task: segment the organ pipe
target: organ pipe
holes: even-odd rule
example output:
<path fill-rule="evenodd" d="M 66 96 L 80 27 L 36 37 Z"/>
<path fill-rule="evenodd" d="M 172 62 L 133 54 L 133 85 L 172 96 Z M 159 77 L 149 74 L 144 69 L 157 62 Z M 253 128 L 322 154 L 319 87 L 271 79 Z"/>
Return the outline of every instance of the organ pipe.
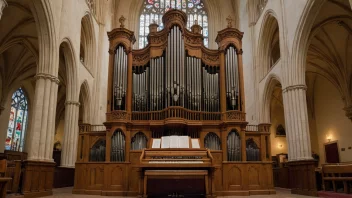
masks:
<path fill-rule="evenodd" d="M 116 50 L 115 57 L 114 67 L 113 72 L 113 97 L 112 101 L 113 105 L 113 110 L 125 110 L 125 101 L 126 97 L 127 81 L 127 55 L 123 46 L 118 46 Z"/>
<path fill-rule="evenodd" d="M 125 137 L 122 131 L 118 130 L 119 131 L 116 131 L 112 137 L 111 144 L 111 151 L 110 160 L 112 161 L 116 161 L 121 162 L 125 161 Z"/>
<path fill-rule="evenodd" d="M 233 46 L 230 46 L 227 50 L 225 55 L 226 83 L 226 94 L 227 106 L 227 110 L 242 110 L 240 109 L 239 100 L 240 102 L 239 95 L 239 85 L 240 87 L 239 80 L 238 66 L 236 50 Z"/>

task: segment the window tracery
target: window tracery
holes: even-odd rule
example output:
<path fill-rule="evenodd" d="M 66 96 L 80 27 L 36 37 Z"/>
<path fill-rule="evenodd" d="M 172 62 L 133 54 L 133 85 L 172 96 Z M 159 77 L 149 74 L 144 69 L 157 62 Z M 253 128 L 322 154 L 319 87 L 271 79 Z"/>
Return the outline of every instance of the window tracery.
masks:
<path fill-rule="evenodd" d="M 142 48 L 146 46 L 148 42 L 147 37 L 149 33 L 149 25 L 154 22 L 160 25 L 158 30 L 162 30 L 164 27 L 162 23 L 162 17 L 165 13 L 171 9 L 176 9 L 181 10 L 187 14 L 188 18 L 187 24 L 187 28 L 190 30 L 192 26 L 196 23 L 203 27 L 202 33 L 204 37 L 204 45 L 208 47 L 209 38 L 208 33 L 209 29 L 208 24 L 208 15 L 202 0 L 145 0 L 143 10 L 140 16 L 139 37 L 139 48 Z"/>
<path fill-rule="evenodd" d="M 5 142 L 5 150 L 9 150 L 18 151 L 22 152 L 23 150 L 25 133 L 26 131 L 28 116 L 28 104 L 27 99 L 21 87 L 20 89 L 16 90 L 12 96 L 11 109 L 9 118 L 9 122 L 8 126 L 7 135 Z"/>

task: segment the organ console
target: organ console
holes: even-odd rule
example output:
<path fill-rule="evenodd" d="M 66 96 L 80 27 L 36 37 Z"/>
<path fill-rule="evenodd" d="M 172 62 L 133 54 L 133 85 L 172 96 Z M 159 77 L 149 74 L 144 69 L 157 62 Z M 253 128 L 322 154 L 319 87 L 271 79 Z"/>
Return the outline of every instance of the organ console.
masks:
<path fill-rule="evenodd" d="M 162 18 L 164 29 L 158 31 L 158 24 L 151 24 L 148 37 L 148 44 L 144 49 L 133 50 L 132 47 L 136 39 L 133 32 L 121 26 L 108 33 L 110 43 L 109 52 L 108 90 L 107 97 L 106 130 L 96 130 L 92 127 L 81 126 L 79 138 L 75 177 L 74 193 L 116 196 L 165 197 L 210 197 L 234 195 L 269 194 L 276 193 L 273 189 L 269 125 L 264 123 L 257 126 L 247 126 L 245 111 L 242 53 L 242 41 L 243 33 L 233 27 L 230 21 L 227 28 L 218 32 L 217 40 L 218 50 L 207 49 L 203 44 L 202 28 L 196 23 L 192 26 L 191 31 L 186 28 L 187 20 L 186 14 L 178 10 L 169 10 Z"/>

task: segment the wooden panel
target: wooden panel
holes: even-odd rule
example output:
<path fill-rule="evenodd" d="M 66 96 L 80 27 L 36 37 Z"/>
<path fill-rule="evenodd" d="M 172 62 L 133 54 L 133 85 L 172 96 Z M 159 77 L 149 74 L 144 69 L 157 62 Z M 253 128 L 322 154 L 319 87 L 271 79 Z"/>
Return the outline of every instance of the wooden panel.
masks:
<path fill-rule="evenodd" d="M 260 169 L 259 165 L 255 164 L 250 164 L 248 167 L 248 173 L 247 171 L 248 177 L 248 184 L 249 190 L 256 190 L 260 189 L 260 179 L 259 172 L 260 174 L 259 167 Z"/>
<path fill-rule="evenodd" d="M 88 180 L 88 185 L 87 189 L 92 190 L 102 190 L 102 189 L 104 182 L 104 166 L 101 164 L 90 164 L 87 166 L 88 172 L 86 180 L 87 178 Z"/>
<path fill-rule="evenodd" d="M 22 190 L 25 198 L 28 197 L 34 197 L 52 195 L 53 181 L 55 163 L 51 162 L 31 161 L 25 161 L 24 164 L 24 169 L 22 185 Z"/>
<path fill-rule="evenodd" d="M 315 177 L 315 171 L 316 161 L 299 161 L 295 162 L 290 162 L 288 163 L 289 169 L 289 177 L 291 188 L 291 192 L 295 194 L 300 194 L 310 196 L 316 196 L 317 194 L 316 182 Z"/>
<path fill-rule="evenodd" d="M 76 163 L 75 170 L 74 191 L 75 190 L 81 190 L 86 188 L 87 184 L 87 169 L 86 164 L 80 164 Z"/>
<path fill-rule="evenodd" d="M 227 186 L 226 190 L 241 190 L 243 187 L 243 169 L 241 169 L 241 165 L 237 165 L 231 164 L 232 165 L 227 165 L 227 168 L 224 168 L 223 178 L 224 178 L 226 186 Z"/>
<path fill-rule="evenodd" d="M 57 188 L 70 187 L 74 185 L 74 177 L 75 169 L 73 168 L 60 167 L 56 167 L 55 169 L 54 178 L 54 185 L 53 183 L 54 188 Z"/>
<path fill-rule="evenodd" d="M 105 173 L 105 190 L 124 191 L 128 183 L 126 180 L 127 172 L 129 171 L 126 171 L 127 164 L 123 163 L 113 163 L 115 164 L 111 164 L 105 165 L 106 172 Z"/>

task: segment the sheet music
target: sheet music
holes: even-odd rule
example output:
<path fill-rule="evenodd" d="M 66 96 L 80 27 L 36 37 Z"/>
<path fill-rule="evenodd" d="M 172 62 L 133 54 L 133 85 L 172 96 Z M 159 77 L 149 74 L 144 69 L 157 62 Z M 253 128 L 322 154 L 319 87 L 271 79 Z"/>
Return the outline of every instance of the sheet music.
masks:
<path fill-rule="evenodd" d="M 152 149 L 153 148 L 160 148 L 161 144 L 160 146 L 161 142 L 161 139 L 153 139 Z"/>
<path fill-rule="evenodd" d="M 191 139 L 192 147 L 193 148 L 200 148 L 199 141 L 198 139 Z"/>
<path fill-rule="evenodd" d="M 179 136 L 178 139 L 178 148 L 189 148 L 189 137 L 187 136 Z"/>
<path fill-rule="evenodd" d="M 170 138 L 170 144 L 169 148 L 178 148 L 178 142 L 179 136 L 169 136 Z"/>
<path fill-rule="evenodd" d="M 170 148 L 170 136 L 164 136 L 162 137 L 161 138 L 161 148 Z"/>

